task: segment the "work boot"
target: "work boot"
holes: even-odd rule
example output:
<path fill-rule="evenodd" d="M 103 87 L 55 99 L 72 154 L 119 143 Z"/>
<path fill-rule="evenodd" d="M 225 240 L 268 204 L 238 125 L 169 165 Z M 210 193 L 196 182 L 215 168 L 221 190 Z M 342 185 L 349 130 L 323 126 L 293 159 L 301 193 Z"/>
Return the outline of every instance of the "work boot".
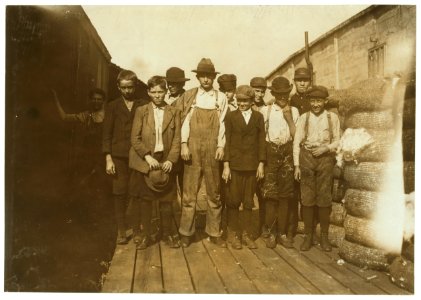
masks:
<path fill-rule="evenodd" d="M 127 244 L 129 240 L 126 234 L 126 230 L 120 229 L 122 230 L 118 230 L 118 234 L 116 243 L 118 244 L 116 245 L 122 245 Z"/>
<path fill-rule="evenodd" d="M 193 237 L 187 236 L 182 235 L 181 238 L 181 246 L 184 248 L 190 247 L 188 246 L 191 244 L 192 238 Z"/>
<path fill-rule="evenodd" d="M 241 238 L 240 239 L 239 235 L 235 234 L 235 235 L 232 240 L 231 247 L 236 250 L 238 250 L 242 249 L 242 245 Z"/>
<path fill-rule="evenodd" d="M 321 233 L 320 244 L 321 247 L 323 251 L 330 252 L 332 249 L 331 245 L 328 238 L 328 233 Z"/>
<path fill-rule="evenodd" d="M 261 231 L 261 237 L 264 238 L 268 238 L 270 234 L 270 232 L 267 226 L 265 225 L 263 225 Z"/>
<path fill-rule="evenodd" d="M 300 246 L 300 250 L 303 251 L 309 251 L 312 246 L 313 234 L 305 234 L 304 236 L 304 240 Z"/>
<path fill-rule="evenodd" d="M 288 239 L 286 235 L 280 234 L 278 234 L 277 239 L 277 243 L 285 247 L 286 248 L 293 248 L 293 244 L 292 244 L 291 240 Z"/>
<path fill-rule="evenodd" d="M 135 244 L 139 244 L 141 241 L 141 234 L 140 230 L 133 230 L 133 241 Z"/>
<path fill-rule="evenodd" d="M 150 242 L 149 237 L 146 235 L 142 235 L 144 236 L 141 236 L 140 242 L 136 244 L 136 249 L 139 250 L 144 250 L 149 246 Z"/>
<path fill-rule="evenodd" d="M 269 236 L 266 238 L 264 240 L 267 248 L 272 248 L 272 249 L 276 247 L 276 238 L 274 234 L 270 233 L 269 232 Z"/>
<path fill-rule="evenodd" d="M 167 235 L 163 240 L 166 245 L 171 248 L 179 248 L 181 245 L 180 239 L 178 235 L 178 234 L 174 235 Z"/>
<path fill-rule="evenodd" d="M 227 244 L 226 243 L 222 238 L 223 237 L 214 237 L 210 236 L 209 238 L 210 242 L 221 248 L 227 248 Z"/>
<path fill-rule="evenodd" d="M 287 238 L 290 242 L 292 245 L 294 242 L 294 234 L 292 232 L 288 232 L 286 236 Z"/>
<path fill-rule="evenodd" d="M 248 247 L 250 249 L 256 249 L 258 248 L 256 244 L 250 237 L 247 233 L 244 233 L 242 237 L 242 241 L 244 245 Z"/>
<path fill-rule="evenodd" d="M 317 245 L 319 244 L 319 240 L 316 233 L 316 230 L 314 230 L 312 236 L 312 245 Z"/>

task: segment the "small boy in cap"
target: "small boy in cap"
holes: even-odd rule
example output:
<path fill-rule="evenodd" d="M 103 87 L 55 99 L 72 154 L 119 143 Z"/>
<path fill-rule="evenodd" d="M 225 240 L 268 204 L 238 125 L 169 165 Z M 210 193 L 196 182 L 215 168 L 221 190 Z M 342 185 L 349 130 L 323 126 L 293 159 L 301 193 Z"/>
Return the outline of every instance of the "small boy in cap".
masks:
<path fill-rule="evenodd" d="M 225 120 L 226 136 L 226 140 L 224 162 L 224 168 L 222 177 L 225 182 L 230 181 L 230 197 L 227 198 L 226 203 L 228 215 L 228 226 L 235 234 L 232 243 L 232 249 L 242 249 L 242 242 L 250 249 L 258 248 L 250 236 L 252 221 L 252 209 L 254 205 L 253 199 L 256 189 L 256 182 L 264 178 L 264 164 L 266 155 L 265 146 L 265 133 L 264 122 L 262 114 L 251 109 L 254 98 L 254 91 L 250 86 L 242 85 L 236 89 L 236 97 L 238 105 L 238 110 L 228 113 Z M 239 207 L 243 203 L 243 216 L 242 221 L 239 220 Z"/>
<path fill-rule="evenodd" d="M 301 199 L 302 204 L 305 236 L 304 240 L 300 247 L 301 251 L 307 251 L 311 248 L 312 244 L 314 209 L 318 207 L 318 213 L 321 229 L 321 237 L 320 242 L 321 248 L 325 251 L 331 251 L 331 246 L 328 239 L 329 219 L 331 211 L 332 199 L 333 169 L 335 162 L 335 152 L 338 146 L 340 138 L 340 125 L 339 120 L 336 114 L 326 111 L 325 107 L 327 103 L 328 92 L 326 88 L 322 86 L 313 86 L 308 95 L 310 102 L 310 111 L 300 116 L 297 125 L 294 141 L 294 176 L 296 180 L 300 181 Z"/>
<path fill-rule="evenodd" d="M 295 131 L 295 125 L 298 119 L 299 114 L 297 109 L 289 106 L 289 96 L 292 86 L 286 77 L 279 76 L 274 79 L 270 88 L 271 93 L 274 97 L 274 103 L 265 107 L 261 111 L 265 119 L 267 159 L 265 180 L 262 189 L 262 194 L 265 200 L 266 214 L 265 218 L 266 246 L 270 248 L 275 248 L 277 243 L 289 248 L 293 247 L 293 243 L 291 235 L 287 236 L 288 208 L 294 200 L 294 183 L 293 148 L 292 142 Z"/>
<path fill-rule="evenodd" d="M 253 102 L 252 109 L 259 111 L 265 106 L 264 98 L 266 91 L 267 88 L 267 84 L 266 80 L 262 77 L 255 77 L 250 80 L 250 85 L 253 89 L 255 94 L 254 104 Z"/>
<path fill-rule="evenodd" d="M 238 108 L 236 100 L 234 97 L 236 89 L 237 79 L 235 75 L 233 74 L 223 74 L 218 77 L 217 81 L 219 85 L 219 90 L 225 94 L 227 98 L 229 111 L 232 111 L 237 109 Z"/>
<path fill-rule="evenodd" d="M 168 95 L 167 95 L 165 100 L 167 104 L 175 106 L 175 102 L 185 91 L 184 87 L 186 82 L 190 80 L 189 78 L 185 78 L 185 74 L 183 70 L 177 67 L 170 67 L 166 72 L 166 76 L 165 78 L 167 82 L 168 88 Z"/>
<path fill-rule="evenodd" d="M 172 171 L 174 164 L 178 161 L 180 153 L 180 141 L 181 123 L 179 110 L 169 105 L 164 101 L 167 91 L 165 79 L 160 76 L 154 76 L 148 80 L 148 91 L 151 101 L 148 105 L 136 109 L 131 136 L 131 146 L 129 157 L 129 165 L 133 170 L 130 180 L 129 187 L 131 198 L 130 205 L 131 209 L 134 241 L 137 249 L 146 249 L 150 243 L 152 210 L 152 201 L 159 201 L 161 228 L 164 241 L 169 247 L 175 248 L 180 247 L 180 241 L 172 222 L 173 218 L 172 203 L 176 198 L 176 190 L 175 175 Z M 140 233 L 140 223 L 142 223 L 144 232 Z"/>

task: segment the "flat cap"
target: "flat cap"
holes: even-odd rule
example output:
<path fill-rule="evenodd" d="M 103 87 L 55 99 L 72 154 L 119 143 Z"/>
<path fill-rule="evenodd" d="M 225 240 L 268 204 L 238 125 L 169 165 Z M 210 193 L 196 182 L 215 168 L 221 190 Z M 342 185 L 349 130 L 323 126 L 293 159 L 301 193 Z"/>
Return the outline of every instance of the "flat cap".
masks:
<path fill-rule="evenodd" d="M 221 90 L 224 91 L 234 90 L 236 89 L 237 79 L 235 75 L 233 74 L 223 74 L 218 77 L 217 81 L 219 85 Z"/>
<path fill-rule="evenodd" d="M 323 86 L 314 86 L 309 90 L 308 95 L 308 97 L 311 98 L 322 98 L 324 99 L 328 97 L 329 95 L 327 88 Z"/>
<path fill-rule="evenodd" d="M 295 70 L 294 76 L 294 80 L 301 79 L 310 79 L 311 77 L 310 70 L 306 68 L 299 68 Z"/>
<path fill-rule="evenodd" d="M 238 100 L 242 99 L 247 100 L 256 98 L 255 97 L 254 89 L 247 85 L 240 85 L 236 90 L 236 99 Z"/>
<path fill-rule="evenodd" d="M 267 83 L 265 79 L 261 77 L 255 77 L 251 79 L 250 84 L 251 87 L 260 87 L 267 88 Z"/>

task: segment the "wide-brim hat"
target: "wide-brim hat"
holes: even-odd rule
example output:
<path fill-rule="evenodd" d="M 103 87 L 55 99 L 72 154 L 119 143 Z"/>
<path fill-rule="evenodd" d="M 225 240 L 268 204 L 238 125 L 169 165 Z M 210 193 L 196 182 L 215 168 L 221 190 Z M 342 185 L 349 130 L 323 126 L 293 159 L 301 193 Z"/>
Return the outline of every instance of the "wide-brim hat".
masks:
<path fill-rule="evenodd" d="M 192 71 L 192 72 L 199 73 L 217 74 L 221 73 L 215 71 L 215 68 L 212 62 L 209 58 L 202 58 L 197 67 L 197 69 L 193 70 Z"/>
<path fill-rule="evenodd" d="M 164 172 L 161 168 L 156 170 L 151 170 L 146 174 L 144 175 L 146 184 L 150 189 L 156 192 L 161 192 L 165 191 L 170 185 L 169 182 L 169 174 Z"/>
<path fill-rule="evenodd" d="M 166 72 L 166 76 L 165 78 L 167 82 L 183 82 L 191 80 L 189 78 L 185 78 L 185 71 L 177 67 L 170 67 Z"/>
<path fill-rule="evenodd" d="M 272 92 L 279 93 L 288 93 L 292 91 L 293 85 L 291 84 L 290 83 L 288 79 L 282 76 L 278 76 L 280 77 L 276 77 L 272 82 L 272 84 L 269 88 Z"/>

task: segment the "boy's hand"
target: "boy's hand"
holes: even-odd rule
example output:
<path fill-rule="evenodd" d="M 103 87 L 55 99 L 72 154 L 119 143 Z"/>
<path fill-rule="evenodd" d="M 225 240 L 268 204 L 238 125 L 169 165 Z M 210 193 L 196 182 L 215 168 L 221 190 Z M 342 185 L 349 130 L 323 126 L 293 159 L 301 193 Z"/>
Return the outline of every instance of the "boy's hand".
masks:
<path fill-rule="evenodd" d="M 229 166 L 224 166 L 223 172 L 222 174 L 222 178 L 225 182 L 226 184 L 231 178 L 231 174 Z"/>
<path fill-rule="evenodd" d="M 166 173 L 167 173 L 171 172 L 173 164 L 171 161 L 168 160 L 164 162 L 162 166 L 162 170 Z"/>
<path fill-rule="evenodd" d="M 296 181 L 300 181 L 301 179 L 301 173 L 300 168 L 299 166 L 295 166 L 294 175 L 294 177 Z"/>
<path fill-rule="evenodd" d="M 313 156 L 317 157 L 329 151 L 329 149 L 326 145 L 322 145 L 317 147 L 316 147 L 312 149 L 311 150 Z"/>
<path fill-rule="evenodd" d="M 115 165 L 112 159 L 111 155 L 107 155 L 106 158 L 106 173 L 110 175 L 114 175 L 116 173 L 115 170 Z"/>
<path fill-rule="evenodd" d="M 191 156 L 187 143 L 182 143 L 181 146 L 181 155 L 182 159 L 186 161 L 190 160 L 190 156 Z"/>
<path fill-rule="evenodd" d="M 264 165 L 263 163 L 259 163 L 256 174 L 257 181 L 259 181 L 263 179 L 264 177 Z"/>
<path fill-rule="evenodd" d="M 159 169 L 160 165 L 159 162 L 150 155 L 149 154 L 145 156 L 145 159 L 149 166 L 151 170 L 158 169 Z"/>
<path fill-rule="evenodd" d="M 216 151 L 215 158 L 216 160 L 221 161 L 223 160 L 224 154 L 224 148 L 222 147 L 218 147 Z"/>

